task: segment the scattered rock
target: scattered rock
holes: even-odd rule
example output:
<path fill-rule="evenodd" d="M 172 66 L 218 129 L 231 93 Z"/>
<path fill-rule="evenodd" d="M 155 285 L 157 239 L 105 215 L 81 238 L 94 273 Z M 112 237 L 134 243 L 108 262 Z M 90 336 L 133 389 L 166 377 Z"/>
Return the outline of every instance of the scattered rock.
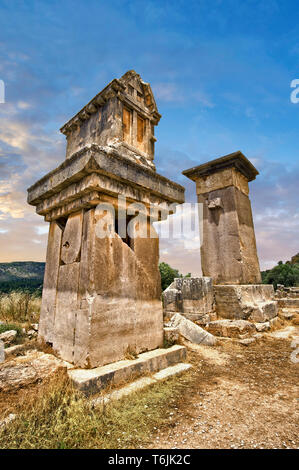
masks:
<path fill-rule="evenodd" d="M 281 317 L 283 319 L 287 320 L 291 320 L 295 317 L 296 313 L 293 311 L 280 311 L 279 313 L 279 317 Z"/>
<path fill-rule="evenodd" d="M 31 338 L 37 335 L 37 332 L 35 330 L 31 329 L 29 331 L 28 329 L 27 335 Z"/>
<path fill-rule="evenodd" d="M 256 337 L 251 337 L 253 338 L 248 338 L 240 340 L 239 343 L 245 346 L 247 346 L 256 342 Z"/>
<path fill-rule="evenodd" d="M 221 320 L 217 320 L 209 323 L 208 328 L 207 326 L 208 331 L 217 336 L 236 338 L 238 338 L 244 334 L 251 335 L 256 331 L 254 324 L 248 321 L 244 320 L 232 320 L 225 319 Z"/>
<path fill-rule="evenodd" d="M 198 344 L 202 344 L 214 346 L 217 342 L 217 339 L 213 335 L 178 313 L 175 313 L 171 319 L 171 323 L 173 328 L 178 328 L 180 334 L 185 338 L 193 343 Z"/>
<path fill-rule="evenodd" d="M 285 339 L 292 338 L 297 335 L 298 329 L 294 326 L 288 326 L 282 330 L 275 331 L 270 333 L 271 336 L 277 338 L 281 339 Z"/>
<path fill-rule="evenodd" d="M 264 322 L 260 323 L 256 323 L 255 325 L 256 329 L 258 332 L 262 332 L 266 331 L 270 329 L 270 323 L 268 322 Z"/>
<path fill-rule="evenodd" d="M 0 341 L 1 339 L 4 343 L 6 345 L 10 344 L 16 339 L 17 335 L 17 331 L 13 330 L 10 330 L 5 332 L 1 334 L 0 335 Z"/>
<path fill-rule="evenodd" d="M 0 421 L 0 430 L 1 428 L 1 427 L 5 427 L 6 426 L 11 422 L 16 419 L 16 415 L 12 413 L 10 414 L 4 419 Z"/>
<path fill-rule="evenodd" d="M 263 337 L 262 333 L 257 333 L 253 335 L 254 338 L 259 339 Z"/>
<path fill-rule="evenodd" d="M 179 330 L 178 328 L 170 327 L 164 327 L 164 338 L 167 342 L 171 344 L 175 344 L 178 341 L 179 337 Z"/>
<path fill-rule="evenodd" d="M 269 319 L 270 327 L 271 328 L 275 328 L 280 326 L 281 322 L 280 323 L 280 319 L 277 315 L 276 317 L 270 320 Z"/>
<path fill-rule="evenodd" d="M 4 342 L 0 340 L 0 365 L 3 361 L 4 363 L 5 357 Z"/>
<path fill-rule="evenodd" d="M 5 359 L 6 359 L 12 356 L 22 352 L 26 350 L 27 344 L 18 344 L 20 345 L 16 345 L 6 348 L 5 351 Z"/>
<path fill-rule="evenodd" d="M 63 362 L 54 356 L 33 350 L 29 352 L 25 356 L 21 356 L 6 362 L 0 366 L 0 390 L 5 392 L 18 389 L 32 384 L 42 380 L 55 372 L 61 368 L 66 368 Z"/>

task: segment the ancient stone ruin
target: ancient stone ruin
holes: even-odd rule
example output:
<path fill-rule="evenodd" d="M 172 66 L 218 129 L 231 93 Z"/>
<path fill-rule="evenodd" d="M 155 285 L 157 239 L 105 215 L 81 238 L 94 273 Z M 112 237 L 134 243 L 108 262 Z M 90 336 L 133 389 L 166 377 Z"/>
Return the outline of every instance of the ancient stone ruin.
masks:
<path fill-rule="evenodd" d="M 159 240 L 152 222 L 164 219 L 175 210 L 175 206 L 184 202 L 184 188 L 156 173 L 154 162 L 155 128 L 160 118 L 150 85 L 144 82 L 136 72 L 130 71 L 119 79 L 115 79 L 60 129 L 67 139 L 66 159 L 63 163 L 28 189 L 28 202 L 50 223 L 39 332 L 39 340 L 50 344 L 61 359 L 76 366 L 68 373 L 77 387 L 87 394 L 96 392 L 110 383 L 119 384 L 139 374 L 149 372 L 158 374 L 154 381 L 185 370 L 191 366 L 182 362 L 186 356 L 185 347 L 176 345 L 163 350 L 163 341 L 176 342 L 178 334 L 190 341 L 212 346 L 218 342 L 214 335 L 243 338 L 257 331 L 265 331 L 277 315 L 277 303 L 272 285 L 262 285 L 251 208 L 248 183 L 259 173 L 240 151 L 184 171 L 184 175 L 196 182 L 198 202 L 203 209 L 201 259 L 203 277 L 177 279 L 163 292 L 164 330 L 159 268 Z"/>
<path fill-rule="evenodd" d="M 234 153 L 182 172 L 182 173 L 196 183 L 196 191 L 198 202 L 203 204 L 203 237 L 201 249 L 201 262 L 203 275 L 213 278 L 214 284 L 261 284 L 261 277 L 257 251 L 250 200 L 248 196 L 249 192 L 248 182 L 254 180 L 258 172 L 240 151 Z"/>
<path fill-rule="evenodd" d="M 160 118 L 150 85 L 144 82 L 136 72 L 130 70 L 122 77 L 111 82 L 80 111 L 61 128 L 67 139 L 66 161 L 28 189 L 28 203 L 37 207 L 36 211 L 50 223 L 39 333 L 39 338 L 51 344 L 54 350 L 65 360 L 82 367 L 96 367 L 124 359 L 128 353 L 132 355 L 156 349 L 163 345 L 163 321 L 159 268 L 159 240 L 150 219 L 151 213 L 163 203 L 184 203 L 184 188 L 156 173 L 154 162 L 154 129 Z M 139 217 L 137 222 L 132 217 L 138 213 Z M 157 209 L 162 219 L 165 214 Z"/>
<path fill-rule="evenodd" d="M 196 278 L 176 279 L 163 294 L 164 315 L 167 320 L 174 312 L 178 312 L 204 326 L 211 332 L 219 336 L 237 336 L 256 331 L 254 323 L 261 324 L 273 321 L 277 316 L 277 302 L 274 298 L 274 290 L 272 285 L 262 285 L 252 215 L 248 183 L 256 178 L 258 171 L 240 151 L 184 171 L 183 174 L 195 182 L 198 201 L 202 208 L 201 266 L 204 278 Z"/>

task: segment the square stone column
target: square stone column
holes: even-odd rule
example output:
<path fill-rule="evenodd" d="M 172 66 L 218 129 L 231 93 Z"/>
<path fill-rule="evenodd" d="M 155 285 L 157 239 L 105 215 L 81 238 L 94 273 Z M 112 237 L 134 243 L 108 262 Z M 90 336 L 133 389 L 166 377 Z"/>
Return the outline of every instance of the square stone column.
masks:
<path fill-rule="evenodd" d="M 215 306 L 218 318 L 231 320 L 241 319 L 253 322 L 263 322 L 273 319 L 277 314 L 277 303 L 274 299 L 274 290 L 272 285 L 262 285 L 252 215 L 248 183 L 256 178 L 258 171 L 241 152 L 238 151 L 185 171 L 182 173 L 195 182 L 198 202 L 203 204 L 203 225 L 201 245 L 201 262 L 203 275 L 212 277 L 214 286 Z"/>
<path fill-rule="evenodd" d="M 182 172 L 186 176 L 196 182 L 196 189 L 198 202 L 203 204 L 203 238 L 201 248 L 201 261 L 203 276 L 213 277 L 214 284 L 252 284 L 261 283 L 261 277 L 256 245 L 253 221 L 250 201 L 248 196 L 249 192 L 248 182 L 254 180 L 258 173 L 256 169 L 242 153 L 239 151 Z"/>

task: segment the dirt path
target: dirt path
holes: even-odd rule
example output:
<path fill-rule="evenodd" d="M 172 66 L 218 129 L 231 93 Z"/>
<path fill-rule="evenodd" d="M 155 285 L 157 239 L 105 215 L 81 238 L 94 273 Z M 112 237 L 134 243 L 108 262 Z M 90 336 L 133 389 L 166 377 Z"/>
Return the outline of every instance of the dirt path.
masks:
<path fill-rule="evenodd" d="M 298 427 L 299 421 L 298 407 L 299 403 L 298 392 L 299 365 L 292 362 L 290 356 L 294 350 L 291 346 L 291 338 L 279 338 L 267 335 L 253 345 L 245 346 L 228 341 L 215 348 L 194 345 L 189 351 L 189 359 L 194 365 L 194 381 L 192 386 L 175 407 L 169 409 L 168 421 L 153 436 L 149 448 L 295 448 L 299 447 Z"/>

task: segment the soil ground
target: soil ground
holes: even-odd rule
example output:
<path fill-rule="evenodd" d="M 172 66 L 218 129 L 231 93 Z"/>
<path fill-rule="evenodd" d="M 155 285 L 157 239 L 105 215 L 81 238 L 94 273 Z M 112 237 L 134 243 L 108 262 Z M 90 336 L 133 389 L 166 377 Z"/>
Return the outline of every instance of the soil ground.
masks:
<path fill-rule="evenodd" d="M 169 409 L 169 415 L 164 425 L 157 429 L 148 448 L 192 448 L 196 449 L 209 448 L 299 448 L 298 426 L 299 422 L 299 397 L 298 393 L 299 363 L 292 362 L 291 355 L 294 349 L 291 345 L 292 337 L 282 339 L 268 334 L 254 344 L 244 346 L 236 342 L 226 341 L 215 348 L 189 345 L 189 360 L 194 364 L 194 380 L 187 392 L 174 407 Z"/>

